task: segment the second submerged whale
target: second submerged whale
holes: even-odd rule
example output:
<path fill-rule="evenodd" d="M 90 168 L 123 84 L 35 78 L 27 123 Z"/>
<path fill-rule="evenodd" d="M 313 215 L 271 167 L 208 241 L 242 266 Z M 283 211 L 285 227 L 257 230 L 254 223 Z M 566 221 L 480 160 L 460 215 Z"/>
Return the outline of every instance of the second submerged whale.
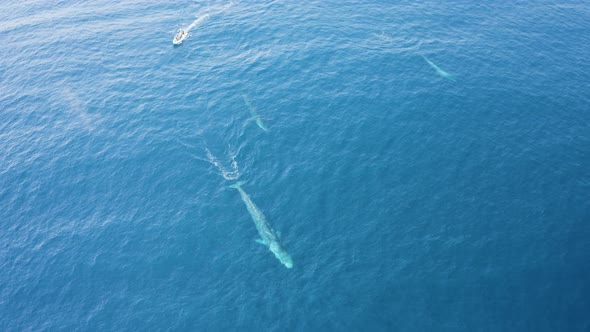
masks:
<path fill-rule="evenodd" d="M 257 113 L 255 109 L 251 104 L 248 99 L 245 95 L 242 95 L 244 101 L 251 114 L 253 119 L 255 120 L 257 125 L 264 131 L 268 131 L 268 129 L 263 121 L 262 117 Z"/>
<path fill-rule="evenodd" d="M 439 67 L 427 58 L 425 56 L 421 55 L 421 56 L 437 73 L 438 74 L 442 77 L 448 79 L 452 81 L 456 81 L 455 80 L 454 76 L 446 72 Z"/>

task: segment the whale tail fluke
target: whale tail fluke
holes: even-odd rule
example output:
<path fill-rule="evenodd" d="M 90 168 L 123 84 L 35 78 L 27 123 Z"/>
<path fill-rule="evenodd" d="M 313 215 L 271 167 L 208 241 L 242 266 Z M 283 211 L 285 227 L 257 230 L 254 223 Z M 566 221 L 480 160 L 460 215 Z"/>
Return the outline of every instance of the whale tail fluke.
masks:
<path fill-rule="evenodd" d="M 456 80 L 455 76 L 452 75 L 445 72 L 444 74 L 446 75 L 440 75 L 443 77 L 451 81 L 456 82 Z"/>
<path fill-rule="evenodd" d="M 263 121 L 259 116 L 257 119 L 256 117 L 256 122 L 258 126 L 259 127 L 264 131 L 268 131 L 268 126 L 267 128 Z"/>
<path fill-rule="evenodd" d="M 246 184 L 247 181 L 239 181 L 233 184 L 228 186 L 228 188 L 238 189 L 241 188 L 242 185 Z"/>

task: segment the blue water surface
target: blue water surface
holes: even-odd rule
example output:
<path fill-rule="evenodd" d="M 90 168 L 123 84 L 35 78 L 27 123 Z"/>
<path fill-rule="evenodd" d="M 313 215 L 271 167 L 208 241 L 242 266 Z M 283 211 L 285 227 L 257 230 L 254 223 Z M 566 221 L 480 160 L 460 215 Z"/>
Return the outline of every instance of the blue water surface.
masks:
<path fill-rule="evenodd" d="M 233 1 L 30 1 L 4 1 L 0 19 L 0 331 L 590 331 L 590 62 L 590 7 L 586 1 Z M 295 264 L 288 270 L 267 249 L 254 241 L 258 234 L 238 191 L 226 188 L 237 180 L 248 181 L 243 187 L 281 237 Z M 191 29 L 183 44 L 174 48 L 171 40 L 179 28 Z M 244 97 L 268 127 L 266 132 L 256 125 Z"/>

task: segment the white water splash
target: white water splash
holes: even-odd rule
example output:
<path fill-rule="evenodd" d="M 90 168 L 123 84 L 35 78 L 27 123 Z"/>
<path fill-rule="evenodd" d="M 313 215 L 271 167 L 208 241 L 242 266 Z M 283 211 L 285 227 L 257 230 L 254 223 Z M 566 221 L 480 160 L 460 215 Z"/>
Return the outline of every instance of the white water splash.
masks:
<path fill-rule="evenodd" d="M 231 166 L 232 170 L 228 171 L 218 160 L 211 152 L 208 148 L 204 148 L 207 154 L 208 161 L 212 164 L 217 167 L 224 179 L 229 180 L 236 180 L 240 177 L 239 168 L 236 160 L 236 156 L 234 155 L 230 158 L 232 159 Z"/>

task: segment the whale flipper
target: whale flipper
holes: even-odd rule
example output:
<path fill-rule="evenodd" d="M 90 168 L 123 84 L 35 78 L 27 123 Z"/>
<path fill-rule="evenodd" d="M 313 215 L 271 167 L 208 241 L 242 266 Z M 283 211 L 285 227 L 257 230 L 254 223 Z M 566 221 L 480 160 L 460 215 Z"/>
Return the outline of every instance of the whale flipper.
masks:
<path fill-rule="evenodd" d="M 267 243 L 263 240 L 259 238 L 260 239 L 255 239 L 255 243 L 256 242 L 262 245 L 267 246 Z"/>

